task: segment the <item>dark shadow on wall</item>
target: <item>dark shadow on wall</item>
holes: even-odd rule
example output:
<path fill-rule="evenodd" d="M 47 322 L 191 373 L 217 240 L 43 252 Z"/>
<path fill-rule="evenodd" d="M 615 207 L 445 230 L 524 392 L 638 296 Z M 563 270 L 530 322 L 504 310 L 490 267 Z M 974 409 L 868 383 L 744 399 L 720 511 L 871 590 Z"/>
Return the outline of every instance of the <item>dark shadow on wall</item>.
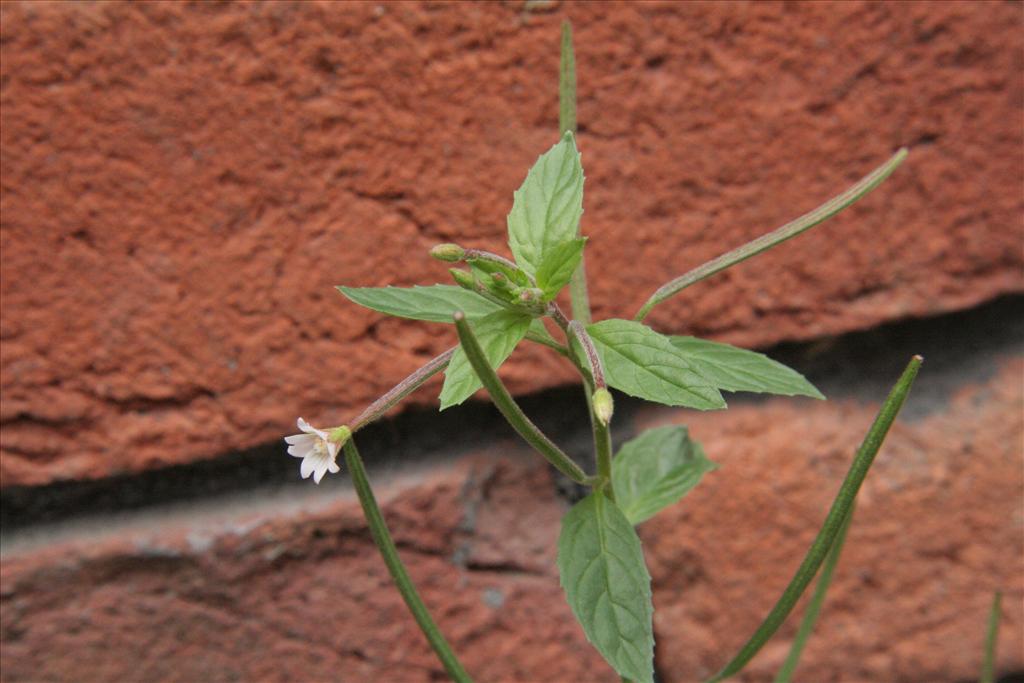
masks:
<path fill-rule="evenodd" d="M 1003 297 L 969 311 L 892 323 L 869 330 L 803 344 L 783 344 L 765 351 L 768 355 L 800 370 L 829 397 L 877 402 L 884 397 L 912 354 L 921 353 L 927 360 L 903 417 L 915 420 L 943 407 L 960 386 L 986 381 L 1006 358 L 1024 353 L 1024 295 Z M 266 490 L 303 485 L 294 459 L 286 456 L 284 444 L 276 440 L 270 444 L 196 463 L 92 481 L 62 482 L 39 487 L 9 486 L 0 496 L 0 525 L 6 535 L 21 529 L 84 516 L 137 510 L 160 504 L 187 502 L 255 489 Z M 435 408 L 412 409 L 360 431 L 359 444 L 372 473 L 423 461 L 448 459 L 503 439 L 519 439 L 489 403 L 474 401 L 439 414 Z M 585 467 L 592 469 L 589 421 L 578 387 L 562 387 L 523 397 L 520 404 L 537 424 Z M 619 423 L 626 426 L 642 402 L 617 393 L 616 410 Z M 730 405 L 757 403 L 768 399 L 750 394 L 728 395 Z M 580 493 L 570 481 L 560 477 L 559 490 L 570 501 Z M 633 436 L 620 427 L 615 434 L 619 443 Z"/>

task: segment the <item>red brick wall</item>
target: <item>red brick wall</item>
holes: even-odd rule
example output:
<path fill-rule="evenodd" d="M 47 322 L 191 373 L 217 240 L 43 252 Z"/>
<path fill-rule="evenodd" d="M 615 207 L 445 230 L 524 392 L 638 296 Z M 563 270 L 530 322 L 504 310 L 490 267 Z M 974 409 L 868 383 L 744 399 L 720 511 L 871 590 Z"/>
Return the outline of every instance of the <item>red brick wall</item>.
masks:
<path fill-rule="evenodd" d="M 712 415 L 652 410 L 621 418 L 625 428 L 662 421 L 688 422 L 721 468 L 673 512 L 641 529 L 654 579 L 659 670 L 667 681 L 690 681 L 708 675 L 738 647 L 781 590 L 819 522 L 854 447 L 893 374 L 870 354 L 828 356 L 836 335 L 975 307 L 1024 289 L 1022 7 L 1014 3 L 405 3 L 0 4 L 0 390 L 0 487 L 21 502 L 93 479 L 114 488 L 278 440 L 302 416 L 338 424 L 455 339 L 450 328 L 387 319 L 342 300 L 333 285 L 427 284 L 446 276 L 425 251 L 442 240 L 504 252 L 504 218 L 526 169 L 556 139 L 558 24 L 571 18 L 576 35 L 589 275 L 597 317 L 628 316 L 663 281 L 819 205 L 906 144 L 911 158 L 880 190 L 823 227 L 694 288 L 650 316 L 652 326 L 752 346 L 801 341 L 804 358 L 835 357 L 842 371 L 872 381 L 870 392 L 837 383 L 828 404 L 775 399 Z M 291 680 L 426 681 L 440 671 L 389 584 L 342 477 L 315 490 L 265 479 L 232 495 L 90 515 L 37 525 L 23 515 L 4 537 L 0 629 L 3 680 L 118 681 Z M 976 676 L 987 604 L 995 587 L 1007 591 L 1000 669 L 1024 668 L 1021 349 L 996 324 L 962 348 L 942 347 L 949 329 L 914 333 L 934 346 L 933 379 L 915 398 L 928 408 L 899 426 L 867 485 L 835 590 L 801 673 L 813 681 L 952 681 Z M 564 506 L 546 470 L 502 433 L 467 456 L 443 452 L 430 462 L 373 470 L 395 532 L 432 609 L 479 681 L 597 680 L 603 670 L 563 605 L 553 567 L 553 542 Z M 503 370 L 518 395 L 573 382 L 571 368 L 535 348 L 523 348 Z M 768 681 L 794 631 L 788 625 L 745 676 Z M 429 390 L 413 400 L 434 407 Z"/>
<path fill-rule="evenodd" d="M 1022 288 L 1020 7 L 1012 4 L 582 4 L 538 14 L 514 4 L 4 4 L 3 11 L 3 383 L 2 482 L 7 485 L 101 476 L 205 458 L 276 438 L 299 415 L 340 423 L 452 340 L 451 331 L 387 320 L 342 301 L 332 286 L 429 283 L 447 275 L 424 252 L 444 239 L 504 251 L 504 218 L 527 167 L 555 140 L 558 23 L 567 15 L 577 28 L 581 145 L 587 177 L 584 215 L 597 315 L 628 315 L 664 280 L 814 207 L 908 144 L 911 160 L 882 190 L 826 227 L 700 287 L 654 313 L 653 324 L 755 346 L 864 328 L 888 319 L 951 310 Z M 570 381 L 570 371 L 528 350 L 509 365 L 510 380 L 519 392 Z M 75 433 L 74 450 L 49 437 L 56 430 Z"/>

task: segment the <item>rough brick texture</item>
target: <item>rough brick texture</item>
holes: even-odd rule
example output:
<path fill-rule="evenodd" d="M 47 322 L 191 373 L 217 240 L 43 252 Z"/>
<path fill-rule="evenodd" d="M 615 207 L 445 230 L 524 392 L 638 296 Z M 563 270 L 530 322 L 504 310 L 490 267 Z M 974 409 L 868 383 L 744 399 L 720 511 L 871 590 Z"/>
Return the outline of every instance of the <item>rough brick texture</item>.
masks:
<path fill-rule="evenodd" d="M 584 230 L 592 236 L 589 266 L 597 315 L 628 315 L 663 280 L 802 213 L 848 185 L 903 144 L 913 147 L 910 163 L 878 193 L 827 227 L 701 286 L 651 317 L 662 330 L 688 330 L 749 345 L 819 337 L 906 316 L 964 307 L 1023 286 L 1021 275 L 1021 6 L 1011 3 L 658 4 L 570 4 L 527 8 L 521 3 L 440 4 L 426 3 L 9 3 L 0 7 L 2 187 L 2 485 L 27 484 L 106 475 L 204 458 L 278 437 L 298 416 L 338 423 L 452 341 L 452 331 L 387 320 L 341 300 L 331 286 L 429 283 L 446 275 L 424 252 L 443 239 L 502 251 L 505 213 L 528 166 L 555 139 L 558 24 L 565 15 L 575 23 L 579 62 L 581 147 L 588 176 Z M 507 374 L 516 392 L 568 381 L 569 367 L 530 349 L 514 357 Z"/>
<path fill-rule="evenodd" d="M 0 641 L 5 681 L 327 681 L 421 683 L 442 679 L 442 673 L 391 585 L 341 477 L 306 489 L 299 501 L 252 495 L 242 510 L 199 511 L 77 530 L 75 538 L 34 547 L 31 539 L 6 550 L 0 599 Z M 921 402 L 896 425 L 862 491 L 857 516 L 815 636 L 809 643 L 797 680 L 840 683 L 875 681 L 901 683 L 970 680 L 978 673 L 988 606 L 994 588 L 1005 590 L 998 664 L 1003 672 L 1024 667 L 1024 545 L 1019 438 L 1024 425 L 1021 359 L 1004 360 L 994 377 L 920 413 Z M 640 527 L 653 580 L 658 667 L 665 683 L 702 681 L 740 646 L 772 604 L 805 551 L 877 406 L 846 400 L 828 403 L 776 399 L 715 414 L 660 410 L 642 413 L 642 426 L 684 420 L 721 467 L 672 510 Z M 590 649 L 561 596 L 553 563 L 559 519 L 565 508 L 540 460 L 509 446 L 496 446 L 453 467 L 377 481 L 386 516 L 414 578 L 470 671 L 480 683 L 616 681 Z M 768 681 L 780 663 L 795 627 L 791 621 L 739 680 Z"/>

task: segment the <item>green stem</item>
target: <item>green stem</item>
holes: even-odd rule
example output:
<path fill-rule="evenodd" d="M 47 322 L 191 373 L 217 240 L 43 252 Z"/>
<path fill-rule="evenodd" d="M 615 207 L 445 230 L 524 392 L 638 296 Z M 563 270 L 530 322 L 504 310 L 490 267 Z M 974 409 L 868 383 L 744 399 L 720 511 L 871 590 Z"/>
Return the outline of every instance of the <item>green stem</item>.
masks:
<path fill-rule="evenodd" d="M 568 131 L 576 133 L 577 127 L 576 107 L 577 103 L 575 58 L 573 45 L 572 28 L 569 21 L 563 21 L 562 25 L 559 82 L 559 131 L 561 136 Z"/>
<path fill-rule="evenodd" d="M 612 446 L 610 428 L 592 416 L 592 425 L 596 452 L 598 485 L 602 487 L 608 498 L 614 502 L 615 498 L 612 476 Z"/>
<path fill-rule="evenodd" d="M 569 350 L 564 346 L 548 335 L 541 334 L 531 329 L 526 332 L 525 339 L 549 347 L 565 357 L 569 358 Z"/>
<path fill-rule="evenodd" d="M 787 617 L 823 562 L 852 508 L 854 500 L 864 479 L 894 420 L 907 396 L 923 360 L 920 356 L 914 356 L 884 403 L 859 449 L 839 490 L 823 525 L 794 576 L 773 608 L 757 630 L 736 656 L 707 683 L 715 683 L 738 673 L 774 634 Z"/>
<path fill-rule="evenodd" d="M 812 632 L 823 605 L 826 594 L 833 574 L 844 545 L 847 533 L 852 521 L 854 511 L 852 507 L 850 514 L 844 521 L 823 565 L 814 593 L 799 627 L 786 660 L 775 678 L 773 683 L 789 683 L 796 668 L 803 650 Z"/>
<path fill-rule="evenodd" d="M 345 460 L 373 538 L 398 589 L 416 622 L 451 678 L 458 683 L 473 683 L 471 679 L 458 660 L 433 620 L 415 588 L 400 558 L 369 484 L 363 463 L 352 438 L 344 444 Z"/>
<path fill-rule="evenodd" d="M 488 361 L 463 312 L 455 312 L 454 321 L 461 345 L 471 365 L 489 394 L 494 404 L 513 428 L 557 469 L 571 479 L 582 484 L 591 484 L 592 480 L 586 473 L 533 424 L 515 402 Z"/>
<path fill-rule="evenodd" d="M 994 683 L 996 645 L 998 638 L 999 621 L 1001 614 L 1001 601 L 1002 595 L 1000 591 L 995 591 L 988 621 L 983 664 L 979 683 Z"/>
<path fill-rule="evenodd" d="M 909 152 L 906 148 L 901 148 L 886 162 L 877 168 L 852 187 L 812 211 L 789 223 L 740 247 L 709 261 L 660 287 L 639 310 L 634 319 L 641 322 L 654 306 L 693 284 L 771 248 L 782 242 L 798 235 L 830 218 L 860 199 L 884 181 L 904 160 Z"/>
<path fill-rule="evenodd" d="M 570 131 L 575 135 L 577 131 L 577 102 L 576 67 L 571 24 L 566 20 L 562 25 L 560 65 L 559 76 L 559 130 L 560 136 Z M 582 257 L 570 280 L 571 311 L 574 319 L 585 325 L 591 323 L 591 317 L 584 259 Z M 577 225 L 576 236 L 581 236 L 581 228 Z"/>
<path fill-rule="evenodd" d="M 390 409 L 418 388 L 433 376 L 447 367 L 457 347 L 453 347 L 429 361 L 366 408 L 349 426 L 353 433 L 370 423 L 381 417 Z"/>

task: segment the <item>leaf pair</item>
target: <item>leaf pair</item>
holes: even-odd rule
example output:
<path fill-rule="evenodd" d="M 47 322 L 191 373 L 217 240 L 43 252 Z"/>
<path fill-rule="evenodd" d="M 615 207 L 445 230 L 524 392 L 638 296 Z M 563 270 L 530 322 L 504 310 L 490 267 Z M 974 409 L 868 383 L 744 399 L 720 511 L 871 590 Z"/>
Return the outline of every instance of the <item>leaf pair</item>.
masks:
<path fill-rule="evenodd" d="M 589 639 L 620 675 L 638 683 L 649 683 L 653 676 L 653 609 L 649 576 L 634 525 L 646 520 L 665 507 L 677 501 L 698 483 L 703 474 L 717 467 L 705 457 L 700 445 L 690 440 L 684 427 L 670 426 L 651 430 L 624 445 L 614 461 L 612 473 L 617 504 L 598 491 L 576 504 L 563 519 L 558 545 L 560 580 L 572 609 Z"/>
<path fill-rule="evenodd" d="M 509 244 L 521 273 L 481 261 L 469 263 L 478 278 L 491 277 L 496 267 L 515 285 L 524 286 L 530 282 L 520 280 L 523 272 L 541 291 L 543 304 L 551 301 L 568 282 L 581 261 L 586 239 L 575 237 L 582 212 L 583 172 L 573 136 L 568 132 L 560 141 L 539 158 L 514 196 L 513 207 L 508 216 Z M 419 320 L 450 323 L 454 312 L 461 309 L 470 322 L 490 363 L 497 370 L 531 328 L 541 337 L 550 337 L 542 325 L 526 312 L 510 309 L 467 290 L 451 285 L 430 286 L 367 288 L 338 287 L 339 291 L 355 303 L 389 315 Z M 441 409 L 462 403 L 482 386 L 460 347 L 449 363 L 440 397 Z"/>
<path fill-rule="evenodd" d="M 760 354 L 728 345 L 695 338 L 663 335 L 638 322 L 618 319 L 610 319 L 586 327 L 601 358 L 608 384 L 630 395 L 671 406 L 682 406 L 707 410 L 727 407 L 719 390 L 746 391 L 824 398 L 819 391 L 797 372 Z"/>
<path fill-rule="evenodd" d="M 460 310 L 464 312 L 479 339 L 489 361 L 497 369 L 507 358 L 533 325 L 535 331 L 542 335 L 548 335 L 541 324 L 527 315 L 504 309 L 483 298 L 456 286 L 446 285 L 429 286 L 369 288 L 338 287 L 340 292 L 355 303 L 386 314 L 416 320 L 451 323 L 453 314 Z M 441 396 L 441 410 L 463 402 L 482 386 L 469 364 L 463 350 L 459 348 L 449 363 Z"/>
<path fill-rule="evenodd" d="M 653 611 L 649 574 L 644 561 L 640 541 L 633 527 L 619 508 L 600 491 L 595 491 L 575 505 L 563 518 L 557 557 L 561 582 L 572 610 L 582 626 L 587 637 L 619 674 L 637 683 L 650 683 L 653 679 Z"/>

